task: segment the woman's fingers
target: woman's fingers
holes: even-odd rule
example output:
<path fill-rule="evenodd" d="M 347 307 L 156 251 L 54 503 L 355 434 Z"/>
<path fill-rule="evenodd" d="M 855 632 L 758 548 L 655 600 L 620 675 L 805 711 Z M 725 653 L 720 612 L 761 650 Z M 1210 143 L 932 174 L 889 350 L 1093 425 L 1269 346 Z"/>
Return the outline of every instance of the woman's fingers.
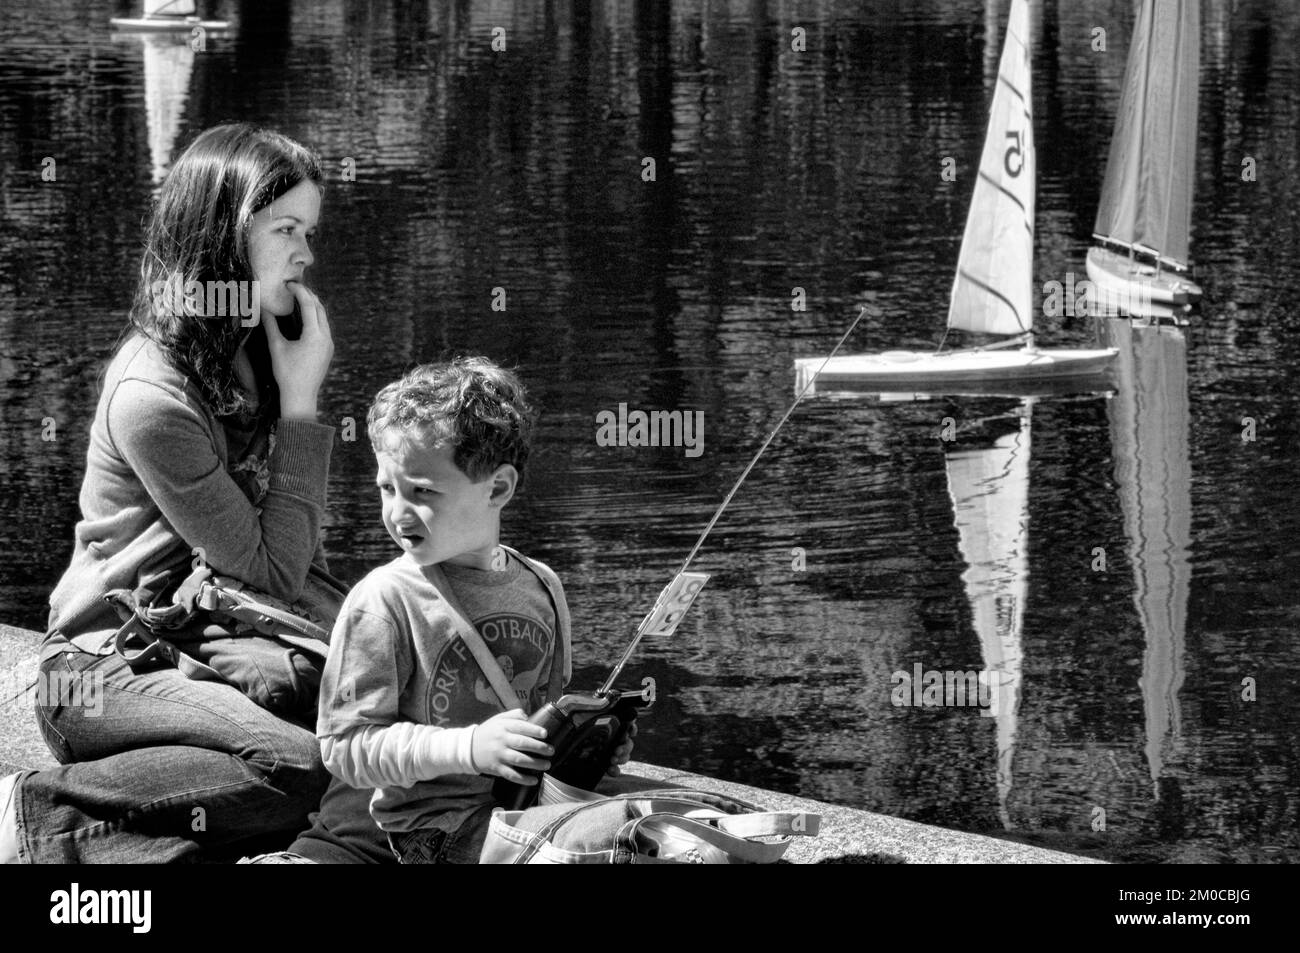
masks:
<path fill-rule="evenodd" d="M 322 345 L 328 345 L 332 348 L 332 337 L 325 306 L 317 296 L 300 282 L 291 282 L 290 287 L 296 298 L 302 318 L 303 331 L 300 340 L 319 340 Z"/>
<path fill-rule="evenodd" d="M 287 340 L 281 332 L 274 316 L 268 313 L 268 343 L 271 353 L 273 373 L 280 388 L 282 417 L 296 419 L 315 419 L 319 389 L 332 361 L 333 345 L 319 299 L 299 281 L 287 282 L 302 318 L 302 330 L 296 340 Z"/>
<path fill-rule="evenodd" d="M 299 281 L 290 281 L 288 285 L 298 304 L 305 334 L 309 329 L 314 329 L 318 323 L 318 317 L 319 299 Z"/>
<path fill-rule="evenodd" d="M 266 327 L 266 333 L 269 343 L 273 345 L 278 344 L 284 340 L 283 335 L 278 327 L 278 320 L 275 315 L 268 311 L 264 311 L 261 316 L 262 321 Z"/>

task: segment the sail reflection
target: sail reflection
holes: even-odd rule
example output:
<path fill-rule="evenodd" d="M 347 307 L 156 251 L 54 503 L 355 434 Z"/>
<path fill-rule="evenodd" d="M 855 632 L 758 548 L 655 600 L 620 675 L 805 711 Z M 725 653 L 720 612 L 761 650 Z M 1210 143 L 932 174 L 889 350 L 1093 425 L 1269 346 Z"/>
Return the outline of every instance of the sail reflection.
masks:
<path fill-rule="evenodd" d="M 142 36 L 145 89 L 145 100 L 151 161 L 151 177 L 155 185 L 161 183 L 170 165 L 189 93 L 189 85 L 195 54 L 188 41 L 188 34 L 181 38 L 159 35 Z"/>
<path fill-rule="evenodd" d="M 1022 672 L 1022 638 L 1024 607 L 1028 584 L 1028 503 L 1031 400 L 1022 403 L 1015 430 L 994 440 L 990 447 L 957 449 L 946 454 L 947 479 L 961 551 L 967 567 L 962 576 L 981 650 L 985 682 L 996 727 L 997 762 L 996 771 L 999 816 L 1005 829 L 1012 828 L 1007 802 L 1013 785 L 1012 773 Z"/>
<path fill-rule="evenodd" d="M 1134 326 L 1125 321 L 1110 321 L 1106 332 L 1120 351 L 1116 369 L 1118 392 L 1109 404 L 1108 414 L 1129 559 L 1134 575 L 1134 602 L 1145 638 L 1141 685 L 1145 717 L 1146 756 L 1157 795 L 1167 762 L 1174 757 L 1181 732 L 1180 691 L 1184 678 L 1185 641 L 1191 570 L 1189 558 L 1191 539 L 1191 476 L 1189 458 L 1189 419 L 1185 338 L 1180 330 L 1165 326 Z"/>

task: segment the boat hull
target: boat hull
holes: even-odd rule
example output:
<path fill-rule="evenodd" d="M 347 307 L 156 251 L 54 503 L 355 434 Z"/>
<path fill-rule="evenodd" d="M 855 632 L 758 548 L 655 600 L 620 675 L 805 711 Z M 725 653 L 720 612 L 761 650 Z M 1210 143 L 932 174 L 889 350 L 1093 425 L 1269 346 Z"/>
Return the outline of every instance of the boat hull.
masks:
<path fill-rule="evenodd" d="M 188 32 L 197 27 L 209 31 L 227 30 L 230 26 L 230 20 L 204 20 L 198 17 L 157 17 L 123 18 L 110 18 L 110 25 L 118 30 L 126 32 Z"/>
<path fill-rule="evenodd" d="M 1089 278 L 1100 293 L 1102 302 L 1115 301 L 1120 309 L 1131 314 L 1146 315 L 1174 306 L 1186 306 L 1198 301 L 1202 295 L 1202 289 L 1185 275 L 1169 270 L 1158 270 L 1153 266 L 1105 248 L 1094 246 L 1087 253 L 1086 268 Z"/>
<path fill-rule="evenodd" d="M 833 357 L 823 366 L 824 358 L 808 358 L 795 360 L 797 387 L 801 389 L 815 376 L 817 385 L 848 384 L 894 392 L 933 392 L 939 388 L 963 388 L 969 386 L 984 389 L 1002 384 L 1017 384 L 1034 381 L 1076 380 L 1104 375 L 1118 353 L 1117 349 L 1054 349 L 1023 348 L 949 351 L 941 354 L 907 351 L 891 351 L 870 355 L 848 355 Z"/>

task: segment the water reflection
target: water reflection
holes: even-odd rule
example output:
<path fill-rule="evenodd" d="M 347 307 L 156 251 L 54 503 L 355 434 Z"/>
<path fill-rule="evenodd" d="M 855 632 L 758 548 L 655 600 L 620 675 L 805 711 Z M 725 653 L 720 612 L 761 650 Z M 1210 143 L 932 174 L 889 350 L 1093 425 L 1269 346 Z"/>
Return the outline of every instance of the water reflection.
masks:
<path fill-rule="evenodd" d="M 1108 407 L 1118 489 L 1134 583 L 1133 599 L 1144 637 L 1141 685 L 1145 723 L 1145 752 L 1157 798 L 1170 760 L 1177 761 L 1182 740 L 1180 691 L 1183 685 L 1186 630 L 1191 577 L 1191 473 L 1188 444 L 1190 424 L 1186 364 L 1186 339 L 1177 327 L 1135 326 L 1125 320 L 1106 322 L 1109 339 L 1120 351 L 1117 368 L 1118 392 Z"/>
<path fill-rule="evenodd" d="M 151 163 L 151 177 L 155 184 L 160 184 L 174 157 L 174 150 L 189 92 L 189 84 L 195 56 L 187 35 L 177 36 L 146 34 L 126 39 L 138 39 L 142 47 L 144 73 L 145 105 Z"/>
<path fill-rule="evenodd" d="M 983 662 L 982 678 L 990 693 L 988 708 L 996 723 L 996 766 L 998 813 L 1004 829 L 1013 828 L 1007 804 L 1013 783 L 1013 765 L 1023 657 L 1022 640 L 1025 600 L 1028 589 L 1028 500 L 1032 403 L 1026 401 L 1014 418 L 1014 430 L 995 439 L 989 447 L 954 450 L 944 456 L 961 552 L 967 568 L 962 575 Z"/>

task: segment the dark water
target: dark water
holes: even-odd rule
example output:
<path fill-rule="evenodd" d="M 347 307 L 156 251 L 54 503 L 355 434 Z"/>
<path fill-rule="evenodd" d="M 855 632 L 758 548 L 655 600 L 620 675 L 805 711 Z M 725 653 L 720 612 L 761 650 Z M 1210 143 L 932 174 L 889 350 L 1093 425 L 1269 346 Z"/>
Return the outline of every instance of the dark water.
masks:
<path fill-rule="evenodd" d="M 580 683 L 596 682 L 793 394 L 792 359 L 826 352 L 864 302 L 873 309 L 851 348 L 930 347 L 939 335 L 990 99 L 1006 2 L 738 3 L 209 3 L 239 27 L 201 50 L 113 35 L 106 22 L 127 4 L 30 1 L 7 7 L 0 76 L 0 619 L 41 629 L 46 596 L 69 557 L 97 372 L 128 306 L 155 165 L 208 124 L 233 118 L 262 121 L 316 146 L 333 171 L 312 282 L 328 304 L 338 346 L 323 408 L 330 419 L 363 418 L 371 394 L 412 363 L 459 350 L 518 364 L 546 410 L 535 470 L 507 519 L 507 540 L 552 564 L 565 578 L 575 617 Z M 674 639 L 645 645 L 629 675 L 656 677 L 662 699 L 640 738 L 645 759 L 929 822 L 1136 860 L 1272 861 L 1297 859 L 1300 506 L 1295 505 L 1300 321 L 1287 293 L 1300 279 L 1296 182 L 1300 180 L 1300 14 L 1289 3 L 1205 1 L 1193 252 L 1206 300 L 1185 332 L 1097 328 L 1085 317 L 1039 319 L 1040 340 L 1071 347 L 1116 334 L 1125 356 L 1112 395 L 1040 400 L 956 399 L 911 405 L 822 397 L 801 405 L 712 534 L 696 564 L 714 578 Z M 1130 0 L 1033 3 L 1036 130 L 1039 158 L 1037 281 L 1082 274 L 1133 16 Z M 392 553 L 374 498 L 365 440 L 335 445 L 328 542 L 334 568 L 351 580 Z M 893 672 L 998 668 L 1010 686 L 995 718 L 972 708 L 893 705 Z M 704 411 L 705 451 L 597 446 L 595 416 L 618 408 Z M 979 487 L 961 486 L 958 460 L 994 463 L 1017 461 Z M 1000 609 L 979 591 L 981 573 L 1004 578 Z M 961 498 L 992 500 L 983 518 L 958 517 Z M 1011 541 L 980 558 L 973 542 L 1001 531 Z M 1091 50 L 1092 27 L 1107 29 L 1109 53 Z M 942 157 L 957 159 L 957 182 L 940 179 Z M 807 29 L 807 51 L 790 50 L 793 27 Z M 807 290 L 807 312 L 791 311 L 793 287 Z M 938 439 L 945 416 L 954 419 L 954 447 Z M 490 309 L 495 287 L 507 289 L 507 312 Z M 656 182 L 642 181 L 642 158 L 656 158 Z M 506 52 L 490 48 L 496 26 L 506 28 Z M 41 181 L 44 158 L 56 160 L 56 182 Z M 1243 158 L 1255 159 L 1256 180 L 1242 181 Z"/>

